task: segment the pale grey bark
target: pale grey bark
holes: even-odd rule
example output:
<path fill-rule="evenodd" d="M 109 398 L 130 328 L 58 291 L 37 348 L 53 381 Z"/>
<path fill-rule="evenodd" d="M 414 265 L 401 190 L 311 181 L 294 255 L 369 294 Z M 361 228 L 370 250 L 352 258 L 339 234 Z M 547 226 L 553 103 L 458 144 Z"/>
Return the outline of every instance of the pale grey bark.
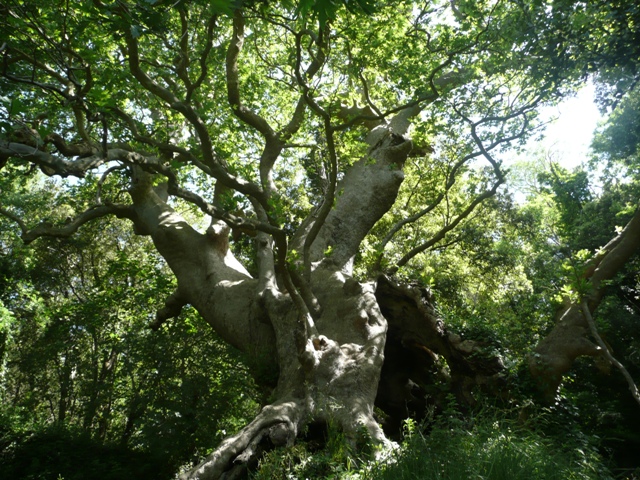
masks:
<path fill-rule="evenodd" d="M 369 154 L 351 167 L 338 185 L 335 203 L 319 231 L 310 249 L 311 264 L 317 265 L 321 262 L 328 268 L 336 268 L 348 275 L 352 273 L 353 261 L 362 241 L 374 225 L 392 206 L 404 177 L 402 169 L 411 149 L 411 141 L 392 132 L 389 127 L 378 126 L 367 140 L 370 145 Z M 309 222 L 304 223 L 292 241 L 292 248 L 299 250 L 316 218 L 311 217 Z"/>
<path fill-rule="evenodd" d="M 308 286 L 319 306 L 317 314 L 303 333 L 300 328 L 300 316 L 305 313 L 294 306 L 293 297 L 278 288 L 276 283 L 265 280 L 238 279 L 237 284 L 219 282 L 225 293 L 212 303 L 214 311 L 210 318 L 216 329 L 228 330 L 227 317 L 241 316 L 240 310 L 229 316 L 226 310 L 245 307 L 253 287 L 273 333 L 268 342 L 275 346 L 279 375 L 275 403 L 265 408 L 254 421 L 234 437 L 224 442 L 202 464 L 184 475 L 185 479 L 218 479 L 231 462 L 244 463 L 259 450 L 258 444 L 267 437 L 277 444 L 289 444 L 303 425 L 310 420 L 330 422 L 340 426 L 349 438 L 355 439 L 364 432 L 373 442 L 385 446 L 390 445 L 373 412 L 384 360 L 389 318 L 393 318 L 395 329 L 406 342 L 407 347 L 444 356 L 451 368 L 451 383 L 463 401 L 472 401 L 470 390 L 473 385 L 491 383 L 491 378 L 502 371 L 503 366 L 499 358 L 489 360 L 489 367 L 478 360 L 481 346 L 449 333 L 433 310 L 417 290 L 405 289 L 387 281 L 380 292 L 378 282 L 360 283 L 351 277 L 351 265 L 361 241 L 375 223 L 392 205 L 402 179 L 402 165 L 410 148 L 410 141 L 387 132 L 370 149 L 370 156 L 354 165 L 346 174 L 340 186 L 342 190 L 313 245 L 314 262 Z M 381 298 L 393 292 L 404 300 L 399 313 L 386 300 L 387 315 L 381 312 Z M 233 289 L 247 289 L 240 299 L 236 298 Z M 249 319 L 237 328 L 239 332 L 250 323 Z M 393 390 L 391 397 L 395 398 L 400 394 Z M 199 308 L 206 319 L 208 313 Z M 423 378 L 414 377 L 419 383 Z"/>
<path fill-rule="evenodd" d="M 339 272 L 322 269 L 313 274 L 313 289 L 319 293 L 318 301 L 325 307 L 316 324 L 318 334 L 309 339 L 301 356 L 296 357 L 295 335 L 296 313 L 289 299 L 275 292 L 267 292 L 265 304 L 274 328 L 280 364 L 280 374 L 276 395 L 279 400 L 264 409 L 255 420 L 235 436 L 225 441 L 201 464 L 180 478 L 201 480 L 219 478 L 232 461 L 245 462 L 253 453 L 262 439 L 268 437 L 275 445 L 292 444 L 303 424 L 310 420 L 331 422 L 342 427 L 348 437 L 355 439 L 364 432 L 376 443 L 389 444 L 373 415 L 373 408 L 380 372 L 384 359 L 384 348 L 387 324 L 378 307 L 373 284 L 361 284 Z"/>

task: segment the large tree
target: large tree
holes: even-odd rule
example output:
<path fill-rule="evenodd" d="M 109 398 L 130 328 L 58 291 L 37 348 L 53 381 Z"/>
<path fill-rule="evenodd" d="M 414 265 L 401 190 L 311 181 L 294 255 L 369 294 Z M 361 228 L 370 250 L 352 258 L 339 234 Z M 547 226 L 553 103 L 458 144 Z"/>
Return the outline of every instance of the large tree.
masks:
<path fill-rule="evenodd" d="M 8 1 L 0 9 L 2 28 L 0 167 L 12 175 L 44 173 L 93 192 L 93 201 L 60 194 L 48 218 L 24 218 L 18 205 L 3 198 L 0 213 L 14 222 L 27 244 L 43 236 L 68 237 L 89 221 L 109 215 L 128 220 L 137 234 L 149 236 L 177 279 L 177 288 L 157 313 L 152 328 L 159 328 L 189 303 L 224 340 L 244 352 L 254 363 L 278 372 L 271 401 L 247 427 L 225 441 L 185 478 L 216 478 L 231 474 L 259 453 L 261 443 L 290 444 L 310 422 L 334 422 L 354 441 L 363 434 L 384 447 L 389 443 L 374 416 L 374 402 L 393 419 L 405 417 L 409 403 L 424 401 L 425 395 L 412 395 L 432 382 L 431 369 L 440 367 L 451 391 L 469 403 L 471 386 L 488 383 L 503 368 L 499 359 L 478 356 L 477 344 L 450 332 L 436 314 L 427 288 L 400 283 L 398 274 L 428 250 L 455 239 L 454 234 L 505 181 L 505 173 L 494 152 L 527 135 L 538 104 L 556 91 L 558 78 L 530 74 L 544 61 L 532 54 L 536 39 L 522 35 L 522 7 L 512 2 L 391 2 L 370 11 L 368 2 L 356 2 L 367 16 L 331 2 L 265 3 L 214 1 Z"/>

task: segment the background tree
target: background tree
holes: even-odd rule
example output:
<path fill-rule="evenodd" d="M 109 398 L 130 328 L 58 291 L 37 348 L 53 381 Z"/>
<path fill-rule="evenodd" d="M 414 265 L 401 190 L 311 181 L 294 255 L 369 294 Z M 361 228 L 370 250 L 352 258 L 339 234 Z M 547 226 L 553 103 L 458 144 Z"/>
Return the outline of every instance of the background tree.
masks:
<path fill-rule="evenodd" d="M 632 111 L 638 83 L 637 23 L 640 18 L 640 9 L 625 2 L 591 2 L 587 5 L 561 1 L 553 2 L 548 11 L 532 4 L 527 13 L 531 25 L 537 25 L 543 33 L 545 55 L 554 72 L 570 72 L 577 80 L 592 74 L 599 85 L 600 103 L 604 112 L 609 113 L 609 123 L 595 144 L 600 153 L 599 160 L 615 171 L 608 180 L 633 171 L 621 172 L 610 160 L 614 158 L 627 157 L 638 149 L 632 133 L 625 139 L 609 136 L 634 124 L 620 123 L 621 118 Z M 636 197 L 625 211 L 632 214 L 625 225 L 614 233 L 610 228 L 599 230 L 598 222 L 586 222 L 578 217 L 588 213 L 584 206 L 589 197 L 587 172 L 577 173 L 570 179 L 556 171 L 549 180 L 554 193 L 563 206 L 561 210 L 566 217 L 565 226 L 574 237 L 567 246 L 580 244 L 594 255 L 575 260 L 577 269 L 572 291 L 576 294 L 555 314 L 556 326 L 536 347 L 530 360 L 531 372 L 549 402 L 553 400 L 564 374 L 568 372 L 576 358 L 587 355 L 610 363 L 608 350 L 597 339 L 597 334 L 588 320 L 599 306 L 611 281 L 625 269 L 640 247 L 640 212 Z M 630 381 L 632 393 L 640 404 L 640 394 Z M 587 233 L 592 241 L 579 238 Z M 576 225 L 581 225 L 582 231 L 576 231 Z"/>

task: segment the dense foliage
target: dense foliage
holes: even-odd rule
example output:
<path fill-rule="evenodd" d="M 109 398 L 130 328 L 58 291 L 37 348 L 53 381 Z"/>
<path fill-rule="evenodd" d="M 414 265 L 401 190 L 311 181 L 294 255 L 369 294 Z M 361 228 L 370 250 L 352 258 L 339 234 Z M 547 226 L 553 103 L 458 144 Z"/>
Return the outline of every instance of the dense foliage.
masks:
<path fill-rule="evenodd" d="M 176 322 L 156 334 L 148 328 L 151 313 L 172 283 L 165 266 L 145 240 L 135 236 L 118 221 L 94 223 L 70 240 L 47 240 L 27 248 L 5 223 L 1 241 L 3 248 L 1 286 L 3 350 L 1 355 L 3 446 L 3 478 L 57 478 L 57 472 L 43 474 L 38 467 L 49 462 L 66 478 L 87 478 L 92 468 L 113 471 L 113 478 L 118 478 L 118 468 L 152 468 L 155 473 L 147 478 L 170 475 L 178 466 L 244 423 L 255 410 L 259 396 L 237 353 L 221 342 L 192 310 L 184 310 L 183 322 Z M 52 182 L 35 183 L 16 176 L 2 184 L 3 195 L 24 201 L 25 211 L 47 208 L 55 196 L 69 194 Z M 114 465 L 88 465 L 86 471 L 71 475 L 84 455 L 97 458 L 107 456 Z M 141 463 L 154 466 L 138 466 L 145 454 L 149 458 Z M 57 461 L 48 457 L 56 450 Z"/>
<path fill-rule="evenodd" d="M 639 475 L 640 415 L 623 375 L 601 356 L 579 357 L 563 372 L 550 402 L 531 372 L 532 351 L 562 323 L 554 314 L 592 299 L 597 332 L 583 332 L 593 343 L 598 335 L 635 381 L 640 381 L 640 261 L 637 240 L 613 273 L 597 284 L 592 280 L 610 241 L 619 241 L 639 215 L 640 181 L 639 7 L 633 2 L 508 1 L 394 2 L 340 1 L 261 2 L 132 0 L 78 2 L 10 0 L 0 7 L 0 284 L 0 477 L 25 479 L 174 478 L 278 399 L 277 383 L 284 375 L 282 344 L 304 365 L 301 333 L 319 350 L 312 323 L 296 331 L 295 342 L 281 342 L 279 326 L 268 306 L 269 288 L 282 290 L 300 316 L 318 321 L 315 268 L 336 262 L 342 275 L 367 285 L 388 277 L 434 299 L 442 335 L 466 353 L 466 378 L 447 356 L 402 334 L 387 343 L 429 359 L 426 364 L 397 367 L 430 380 L 402 384 L 410 400 L 394 410 L 378 402 L 375 417 L 398 448 L 384 451 L 367 430 L 356 436 L 337 420 L 311 422 L 299 433 L 300 441 L 252 440 L 247 463 L 229 474 L 261 478 L 520 478 L 633 479 Z M 592 156 L 572 171 L 553 159 L 553 152 L 533 153 L 519 149 L 535 132 L 538 108 L 568 96 L 588 78 L 597 83 L 604 121 L 593 141 Z M 213 254 L 196 261 L 157 233 L 149 211 L 160 212 L 158 224 L 179 215 L 178 230 L 196 232 L 221 259 L 230 279 L 215 278 L 216 287 L 256 280 L 261 295 L 230 314 L 234 321 L 259 313 L 242 335 L 206 316 L 221 303 L 233 303 L 230 294 L 203 308 L 199 291 L 188 299 L 180 289 Z M 410 152 L 382 167 L 376 149 L 400 152 L 410 136 Z M 323 244 L 350 216 L 368 221 Z M 387 206 L 385 179 L 402 174 Z M 411 417 L 400 425 L 397 412 Z M 265 336 L 269 324 L 277 334 Z"/>

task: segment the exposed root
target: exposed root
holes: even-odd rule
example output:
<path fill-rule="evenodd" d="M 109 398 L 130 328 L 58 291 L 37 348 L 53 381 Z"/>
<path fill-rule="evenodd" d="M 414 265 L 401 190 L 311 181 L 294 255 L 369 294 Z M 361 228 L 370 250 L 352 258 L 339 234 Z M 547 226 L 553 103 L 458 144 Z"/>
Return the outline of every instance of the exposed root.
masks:
<path fill-rule="evenodd" d="M 314 399 L 282 401 L 265 407 L 254 420 L 237 434 L 224 440 L 217 449 L 196 467 L 180 476 L 180 480 L 229 480 L 242 477 L 248 465 L 255 464 L 264 451 L 265 439 L 272 446 L 292 446 L 303 426 L 312 421 L 333 422 L 341 428 L 347 438 L 356 446 L 364 437 L 372 442 L 376 449 L 376 459 L 381 461 L 391 457 L 398 445 L 388 440 L 373 417 L 370 406 L 357 398 L 327 403 L 325 398 L 321 395 Z"/>
<path fill-rule="evenodd" d="M 216 480 L 221 478 L 225 472 L 235 465 L 244 464 L 253 458 L 258 452 L 258 448 L 263 439 L 268 438 L 275 446 L 292 445 L 297 436 L 300 425 L 305 417 L 306 408 L 298 402 L 291 400 L 280 402 L 264 407 L 254 420 L 237 434 L 224 440 L 217 449 L 208 456 L 205 460 L 192 470 L 179 476 L 180 480 Z"/>

